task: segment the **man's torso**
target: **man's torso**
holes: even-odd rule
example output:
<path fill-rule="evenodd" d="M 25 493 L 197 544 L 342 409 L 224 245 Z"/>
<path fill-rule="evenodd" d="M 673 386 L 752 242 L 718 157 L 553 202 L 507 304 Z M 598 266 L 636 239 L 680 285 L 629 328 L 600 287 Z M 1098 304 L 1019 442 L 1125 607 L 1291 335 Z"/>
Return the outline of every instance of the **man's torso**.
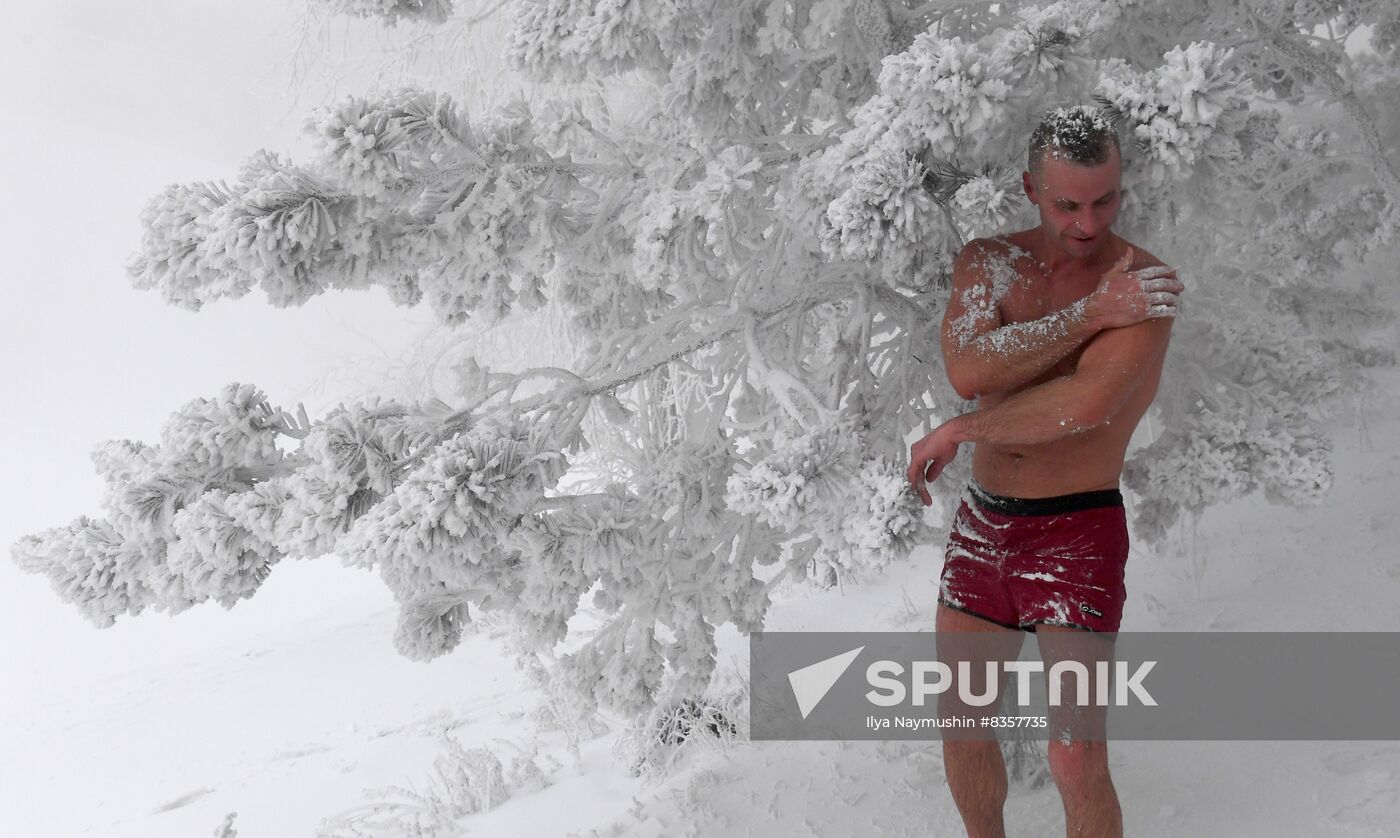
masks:
<path fill-rule="evenodd" d="M 990 492 L 1013 497 L 1044 497 L 1118 487 L 1128 441 L 1156 394 L 1161 372 L 1160 362 L 1142 372 L 1142 380 L 1110 422 L 1048 443 L 1029 445 L 975 444 L 973 456 L 973 476 Z M 1006 325 L 1037 320 L 1090 294 L 1097 286 L 1105 269 L 1075 272 L 1067 270 L 1048 276 L 1032 256 L 1027 230 L 997 238 L 1012 245 L 1007 254 L 1018 276 L 998 303 L 1002 321 Z M 999 393 L 984 394 L 978 401 L 979 408 L 988 408 L 1025 389 L 1074 372 L 1083 350 L 1082 345 L 1049 370 L 1023 386 Z M 1116 260 L 1129 244 L 1115 235 L 1108 244 Z M 1141 257 L 1130 269 L 1144 266 Z"/>

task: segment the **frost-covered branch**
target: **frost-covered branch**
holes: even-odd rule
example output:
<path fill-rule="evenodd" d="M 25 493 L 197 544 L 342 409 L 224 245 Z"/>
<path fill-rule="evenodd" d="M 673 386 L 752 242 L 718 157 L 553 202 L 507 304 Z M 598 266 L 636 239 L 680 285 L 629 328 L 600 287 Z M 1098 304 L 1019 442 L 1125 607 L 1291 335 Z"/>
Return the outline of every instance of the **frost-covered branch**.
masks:
<path fill-rule="evenodd" d="M 99 625 L 149 609 L 177 612 L 209 599 L 230 606 L 254 593 L 281 558 L 331 555 L 379 573 L 401 607 L 395 646 L 420 661 L 449 652 L 482 613 L 508 617 L 521 647 L 555 663 L 554 678 L 592 705 L 639 712 L 667 693 L 699 694 L 712 674 L 716 627 L 761 628 L 771 593 L 814 574 L 844 583 L 931 540 L 905 479 L 906 435 L 958 407 L 939 366 L 935 334 L 946 305 L 953 259 L 964 241 L 1033 226 L 1038 219 L 1019 191 L 1027 134 L 1047 106 L 1095 102 L 1120 126 L 1125 163 L 1118 231 L 1174 265 L 1188 287 L 1156 404 L 1170 429 L 1131 456 L 1123 481 L 1138 494 L 1136 532 L 1151 538 L 1227 497 L 1255 491 L 1281 503 L 1315 503 L 1330 486 L 1329 422 L 1372 365 L 1394 358 L 1366 340 L 1396 322 L 1382 279 L 1400 244 L 1400 201 L 1384 150 L 1400 124 L 1367 106 L 1392 90 L 1400 21 L 1386 5 L 1352 6 L 1341 33 L 1369 25 L 1379 53 L 1340 74 L 1341 57 L 1273 28 L 1241 39 L 1239 3 L 1143 4 L 1078 0 L 997 4 L 856 2 L 658 4 L 508 0 L 514 23 L 507 48 L 517 67 L 547 83 L 594 79 L 602 95 L 507 105 L 470 120 L 450 96 L 412 88 L 344 98 L 306 119 L 317 153 L 304 162 L 258 151 L 234 182 L 170 186 L 145 208 L 141 249 L 128 265 L 132 281 L 187 309 L 261 288 L 274 305 L 297 305 L 328 289 L 384 288 L 396 305 L 426 305 L 444 330 L 549 308 L 567 319 L 572 361 L 505 373 L 463 360 L 441 394 L 412 404 L 371 398 L 316 418 L 277 407 L 253 385 L 235 383 L 175 410 L 157 442 L 108 441 L 92 454 L 106 488 L 102 513 L 20 538 L 11 555 Z M 394 23 L 471 14 L 457 3 L 328 0 L 325 6 Z M 569 622 L 587 603 L 598 630 L 565 653 Z M 1301 27 L 1325 24 L 1314 6 L 1290 5 Z M 1316 119 L 1331 104 L 1343 104 L 1353 121 Z M 933 488 L 949 503 L 961 489 L 952 475 Z"/>
<path fill-rule="evenodd" d="M 1386 147 L 1382 142 L 1373 118 L 1360 101 L 1352 87 L 1334 67 L 1313 50 L 1297 35 L 1288 33 L 1261 18 L 1250 10 L 1249 17 L 1259 33 L 1273 48 L 1309 71 L 1344 109 L 1355 125 L 1374 172 L 1390 193 L 1392 201 L 1400 201 L 1400 176 L 1388 156 Z"/>

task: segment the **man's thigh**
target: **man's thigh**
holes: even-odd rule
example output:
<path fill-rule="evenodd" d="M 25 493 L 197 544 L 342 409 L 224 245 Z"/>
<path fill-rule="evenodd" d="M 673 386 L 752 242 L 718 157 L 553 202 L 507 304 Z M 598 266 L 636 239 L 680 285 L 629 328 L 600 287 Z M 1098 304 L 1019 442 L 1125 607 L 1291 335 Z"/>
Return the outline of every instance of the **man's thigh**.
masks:
<path fill-rule="evenodd" d="M 1115 634 L 1089 631 L 1079 628 L 1064 626 L 1036 625 L 1035 632 L 1045 671 L 1051 738 L 1063 741 L 1084 741 L 1103 742 L 1107 740 L 1106 727 L 1108 704 L 1112 699 L 1112 671 Z"/>
<path fill-rule="evenodd" d="M 1117 632 L 1126 598 L 1125 571 L 1130 549 L 1123 507 L 1113 505 L 1046 517 L 1038 525 L 1039 531 L 1027 537 L 1005 564 L 1006 587 L 1012 611 L 1017 615 L 1018 625 L 1048 624 L 1055 626 L 1074 626 L 1099 632 Z"/>
<path fill-rule="evenodd" d="M 1001 715 L 1001 701 L 1006 692 L 1009 676 L 1003 664 L 1017 659 L 1024 641 L 1025 633 L 940 604 L 936 610 L 935 637 L 938 660 L 948 665 L 953 672 L 953 687 L 939 695 L 938 706 L 941 719 L 957 716 L 979 718 Z M 943 728 L 944 738 L 995 738 L 995 728 L 979 728 Z M 961 666 L 967 664 L 967 679 L 964 683 Z"/>

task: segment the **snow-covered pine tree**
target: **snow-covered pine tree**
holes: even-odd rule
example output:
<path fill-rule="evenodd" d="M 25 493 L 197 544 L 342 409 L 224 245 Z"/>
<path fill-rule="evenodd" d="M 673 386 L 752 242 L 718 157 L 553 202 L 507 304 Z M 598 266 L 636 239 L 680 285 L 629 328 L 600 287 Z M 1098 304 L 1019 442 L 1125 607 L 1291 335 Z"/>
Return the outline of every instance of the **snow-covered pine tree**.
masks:
<path fill-rule="evenodd" d="M 1123 231 L 1177 267 L 1189 287 L 1156 411 L 1163 434 L 1132 457 L 1125 482 L 1141 494 L 1136 532 L 1150 538 L 1226 496 L 1258 490 L 1289 504 L 1315 501 L 1330 485 L 1327 425 L 1370 366 L 1395 359 L 1367 334 L 1394 322 L 1388 287 L 1376 283 L 1395 257 L 1400 191 L 1389 150 L 1400 135 L 1400 16 L 1390 2 L 1066 0 L 1039 3 L 866 0 L 506 0 L 513 63 L 540 81 L 615 80 L 613 104 L 563 94 L 536 108 L 512 104 L 473 120 L 448 91 L 401 88 L 344 99 L 307 119 L 321 154 L 300 163 L 263 150 L 251 155 L 234 184 L 171 185 L 148 205 L 141 248 L 128 265 L 134 284 L 188 309 L 260 288 L 274 306 L 298 305 L 327 290 L 385 287 L 398 305 L 425 304 L 446 327 L 559 304 L 584 338 L 576 365 L 505 374 L 468 362 L 448 400 L 367 400 L 314 420 L 275 407 L 257 386 L 233 383 L 174 412 L 157 443 L 107 442 L 92 457 L 108 488 L 105 513 L 21 538 L 11 554 L 101 626 L 149 607 L 174 613 L 211 598 L 229 606 L 254 593 L 278 559 L 336 554 L 353 566 L 376 567 L 402 606 L 397 648 L 421 660 L 451 651 L 475 608 L 509 614 L 531 650 L 555 650 L 585 593 L 611 621 L 560 664 L 587 698 L 630 712 L 703 691 L 713 671 L 715 626 L 761 627 L 771 586 L 755 570 L 778 562 L 799 578 L 818 566 L 850 574 L 902 556 L 933 537 L 904 481 L 908 437 L 965 408 L 944 378 L 935 341 L 954 255 L 966 238 L 1030 225 L 1033 217 L 1015 185 L 1030 128 L 1048 105 L 1094 102 L 1122 124 L 1126 159 Z M 326 7 L 410 28 L 464 25 L 484 10 L 449 1 L 320 0 Z M 584 491 L 560 491 L 566 470 L 589 459 L 607 476 Z M 956 472 L 933 487 L 945 497 L 959 488 Z"/>

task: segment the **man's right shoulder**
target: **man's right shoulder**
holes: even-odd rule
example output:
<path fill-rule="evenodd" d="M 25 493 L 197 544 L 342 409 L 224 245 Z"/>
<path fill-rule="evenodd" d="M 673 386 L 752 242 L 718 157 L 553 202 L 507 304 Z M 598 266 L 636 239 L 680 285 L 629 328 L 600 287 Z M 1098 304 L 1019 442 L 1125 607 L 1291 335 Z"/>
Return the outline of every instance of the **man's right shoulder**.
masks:
<path fill-rule="evenodd" d="M 974 238 L 964 244 L 953 261 L 953 286 L 960 287 L 989 282 L 1002 287 L 1013 280 L 1016 272 L 1015 262 L 1021 250 L 1004 235 L 985 238 Z"/>
<path fill-rule="evenodd" d="M 993 236 L 995 237 L 973 238 L 964 244 L 958 254 L 958 259 L 971 259 L 979 256 L 994 255 L 1010 255 L 1013 245 L 1005 236 Z"/>

